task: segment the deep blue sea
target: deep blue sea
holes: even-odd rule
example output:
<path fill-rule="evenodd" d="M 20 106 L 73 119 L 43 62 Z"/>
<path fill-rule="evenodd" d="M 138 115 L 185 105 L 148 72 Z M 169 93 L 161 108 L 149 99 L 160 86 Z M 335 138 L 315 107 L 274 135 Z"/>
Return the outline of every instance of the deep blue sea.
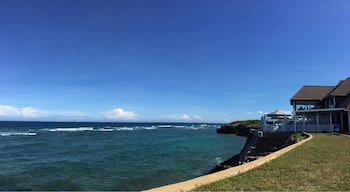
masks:
<path fill-rule="evenodd" d="M 218 163 L 229 158 L 240 151 L 244 144 L 246 138 L 230 135 L 216 134 L 216 129 L 221 125 L 207 124 L 142 123 L 78 123 L 56 122 L 0 122 L 0 190 L 142 190 L 191 179 L 205 174 Z"/>

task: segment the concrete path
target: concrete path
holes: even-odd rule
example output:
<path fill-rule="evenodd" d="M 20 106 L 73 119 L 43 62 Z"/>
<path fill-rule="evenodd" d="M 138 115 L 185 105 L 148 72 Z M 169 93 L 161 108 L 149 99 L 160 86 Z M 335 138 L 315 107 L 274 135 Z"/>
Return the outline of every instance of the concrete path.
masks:
<path fill-rule="evenodd" d="M 144 192 L 176 192 L 189 191 L 203 185 L 218 181 L 226 178 L 234 176 L 260 166 L 282 155 L 287 152 L 312 139 L 312 135 L 308 133 L 309 137 L 307 139 L 284 148 L 280 150 L 258 159 L 249 163 L 245 163 L 245 164 L 227 169 L 222 171 L 207 175 L 199 177 L 193 179 L 178 183 L 168 185 L 160 187 L 147 190 Z"/>

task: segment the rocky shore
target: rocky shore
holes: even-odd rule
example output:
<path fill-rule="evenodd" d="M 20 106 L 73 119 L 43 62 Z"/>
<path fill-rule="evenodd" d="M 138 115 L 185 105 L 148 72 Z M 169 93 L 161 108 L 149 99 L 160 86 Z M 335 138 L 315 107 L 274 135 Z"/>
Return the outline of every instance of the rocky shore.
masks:
<path fill-rule="evenodd" d="M 246 121 L 234 122 L 230 124 L 221 127 L 217 129 L 217 133 L 234 134 L 241 136 L 246 136 L 247 138 L 246 142 L 243 148 L 239 154 L 236 154 L 227 160 L 215 166 L 208 174 L 213 173 L 229 168 L 248 162 L 253 161 L 259 158 L 281 149 L 292 144 L 296 143 L 306 137 L 304 134 L 300 133 L 281 132 L 273 133 L 263 133 L 259 130 L 257 125 L 261 123 L 255 121 L 254 119 L 250 121 Z"/>

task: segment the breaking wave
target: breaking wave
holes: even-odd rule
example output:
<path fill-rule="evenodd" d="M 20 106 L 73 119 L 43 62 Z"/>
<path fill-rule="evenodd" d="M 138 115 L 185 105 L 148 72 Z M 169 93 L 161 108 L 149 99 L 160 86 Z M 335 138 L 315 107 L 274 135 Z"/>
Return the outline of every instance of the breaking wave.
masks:
<path fill-rule="evenodd" d="M 92 127 L 79 127 L 75 128 L 59 128 L 47 129 L 48 131 L 53 132 L 70 132 L 85 131 L 92 131 L 95 129 Z"/>
<path fill-rule="evenodd" d="M 133 131 L 134 129 L 135 128 L 125 127 L 119 127 L 121 128 L 116 128 L 116 130 L 121 131 Z"/>
<path fill-rule="evenodd" d="M 157 127 L 162 128 L 170 128 L 174 126 L 172 125 L 160 125 Z"/>
<path fill-rule="evenodd" d="M 215 125 L 199 124 L 190 124 L 186 125 L 180 124 L 154 124 L 152 125 L 148 125 L 126 126 L 92 126 L 70 127 L 56 127 L 52 128 L 34 129 L 30 129 L 26 131 L 28 132 L 23 131 L 17 132 L 0 132 L 0 136 L 36 136 L 38 132 L 92 132 L 90 131 L 97 132 L 108 132 L 129 131 L 133 131 L 148 130 L 150 131 L 158 129 L 166 129 L 170 128 L 177 129 L 190 129 L 194 130 L 205 129 L 212 127 L 215 127 Z"/>
<path fill-rule="evenodd" d="M 38 133 L 26 132 L 0 132 L 0 136 L 4 136 L 2 137 L 9 136 L 36 136 L 37 134 Z"/>
<path fill-rule="evenodd" d="M 97 131 L 104 132 L 110 132 L 115 130 L 112 128 L 100 128 L 98 129 L 97 130 Z"/>

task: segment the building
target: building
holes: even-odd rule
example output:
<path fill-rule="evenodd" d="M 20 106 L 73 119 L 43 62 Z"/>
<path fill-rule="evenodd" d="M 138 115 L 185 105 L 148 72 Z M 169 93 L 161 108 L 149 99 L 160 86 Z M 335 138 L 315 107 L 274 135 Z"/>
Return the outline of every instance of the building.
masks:
<path fill-rule="evenodd" d="M 265 131 L 271 130 L 276 131 L 292 131 L 299 132 L 303 131 L 310 132 L 350 132 L 350 78 L 340 81 L 336 86 L 303 86 L 290 100 L 290 102 L 293 107 L 293 118 L 284 118 L 282 125 L 280 121 L 279 125 L 266 123 L 266 114 L 263 118 L 262 129 Z M 270 127 L 276 127 L 273 129 Z"/>
<path fill-rule="evenodd" d="M 268 132 L 285 131 L 293 131 L 293 128 L 295 127 L 291 127 L 291 114 L 278 109 L 273 112 L 266 114 L 261 118 L 261 127 L 263 128 L 264 132 Z"/>

